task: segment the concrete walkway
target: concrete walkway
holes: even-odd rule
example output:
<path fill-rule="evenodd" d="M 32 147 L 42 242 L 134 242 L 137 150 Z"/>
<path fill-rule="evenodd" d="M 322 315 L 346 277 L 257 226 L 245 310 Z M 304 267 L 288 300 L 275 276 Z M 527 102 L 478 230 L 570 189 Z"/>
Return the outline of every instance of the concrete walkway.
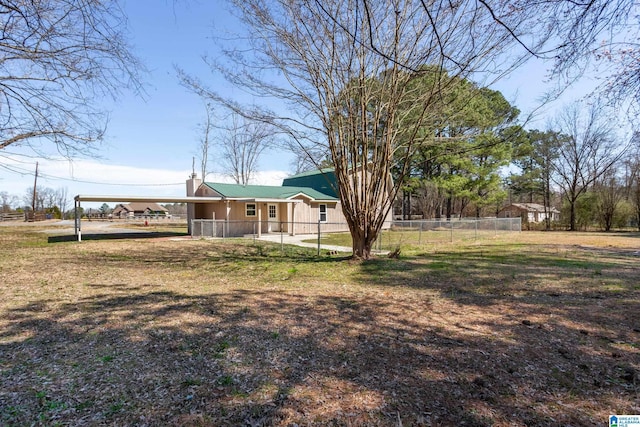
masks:
<path fill-rule="evenodd" d="M 278 233 L 273 233 L 271 234 L 262 234 L 259 240 L 300 246 L 303 247 L 313 248 L 317 249 L 318 246 L 317 241 L 317 234 L 304 234 L 292 236 L 285 233 L 282 234 Z M 320 250 L 343 252 L 351 254 L 353 251 L 351 247 L 323 244 L 321 239 Z M 388 255 L 390 251 L 384 250 L 379 251 L 373 249 L 373 253 L 380 255 Z M 308 241 L 314 241 L 312 243 Z"/>
<path fill-rule="evenodd" d="M 292 236 L 286 233 L 281 234 L 279 233 L 273 233 L 269 234 L 262 234 L 258 240 L 287 244 L 317 249 L 317 234 L 304 234 Z M 321 250 L 344 252 L 352 253 L 352 248 L 348 247 L 322 244 L 322 240 L 320 246 Z M 304 242 L 304 240 L 313 240 L 315 243 Z"/>

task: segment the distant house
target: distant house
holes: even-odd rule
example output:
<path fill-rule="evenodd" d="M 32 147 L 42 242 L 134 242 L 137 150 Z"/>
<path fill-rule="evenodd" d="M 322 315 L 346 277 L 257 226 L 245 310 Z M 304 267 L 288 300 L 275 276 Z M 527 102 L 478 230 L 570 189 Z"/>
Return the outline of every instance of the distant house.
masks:
<path fill-rule="evenodd" d="M 520 217 L 525 221 L 532 223 L 537 223 L 546 221 L 548 215 L 551 221 L 560 221 L 560 211 L 553 207 L 545 209 L 544 205 L 533 203 L 513 203 L 501 209 L 498 213 L 498 218 L 515 218 Z"/>
<path fill-rule="evenodd" d="M 187 183 L 187 196 L 218 198 L 220 200 L 192 204 L 189 214 L 189 224 L 192 219 L 213 220 L 217 229 L 213 235 L 237 236 L 275 232 L 285 232 L 292 235 L 298 234 L 317 233 L 319 223 L 323 232 L 349 231 L 336 190 L 336 182 L 333 170 L 325 169 L 308 172 L 285 178 L 281 186 L 245 185 L 203 182 L 194 175 Z"/>
<path fill-rule="evenodd" d="M 116 205 L 112 212 L 112 216 L 115 218 L 127 218 L 141 216 L 146 216 L 163 217 L 168 215 L 168 210 L 159 204 L 150 202 L 148 203 L 136 202 L 138 203 L 120 204 Z"/>

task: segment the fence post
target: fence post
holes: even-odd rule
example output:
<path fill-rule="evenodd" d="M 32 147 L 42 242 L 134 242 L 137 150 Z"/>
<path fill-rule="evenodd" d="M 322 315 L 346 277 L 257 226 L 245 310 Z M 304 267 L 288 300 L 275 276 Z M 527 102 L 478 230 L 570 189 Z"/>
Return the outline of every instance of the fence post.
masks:
<path fill-rule="evenodd" d="M 451 243 L 455 242 L 454 241 L 453 234 L 453 221 L 451 220 L 449 220 L 450 228 L 450 235 Z"/>
<path fill-rule="evenodd" d="M 494 220 L 494 226 L 495 236 L 497 236 L 498 232 L 497 234 L 498 228 L 498 220 L 496 217 Z"/>
<path fill-rule="evenodd" d="M 280 222 L 280 226 L 281 244 L 281 255 L 284 255 L 284 248 L 283 235 L 282 226 L 282 222 Z"/>
<path fill-rule="evenodd" d="M 475 236 L 474 240 L 477 241 L 478 235 L 478 223 L 479 219 L 476 218 L 475 223 Z"/>
<path fill-rule="evenodd" d="M 318 230 L 317 228 L 318 233 L 318 237 L 317 242 L 318 240 L 317 252 L 317 256 L 320 256 L 321 246 L 321 234 L 320 236 L 321 228 L 321 223 L 319 219 L 318 221 Z"/>
<path fill-rule="evenodd" d="M 421 221 L 420 223 L 419 234 L 418 241 L 418 245 L 421 245 L 421 239 L 422 225 L 423 225 Z"/>

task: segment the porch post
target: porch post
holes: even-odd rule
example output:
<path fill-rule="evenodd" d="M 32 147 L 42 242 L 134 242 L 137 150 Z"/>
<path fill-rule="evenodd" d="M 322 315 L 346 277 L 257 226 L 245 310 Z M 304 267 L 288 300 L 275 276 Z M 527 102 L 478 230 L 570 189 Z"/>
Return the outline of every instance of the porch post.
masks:
<path fill-rule="evenodd" d="M 291 224 L 290 235 L 293 236 L 295 236 L 295 209 L 296 203 L 291 203 L 291 220 L 290 218 Z"/>
<path fill-rule="evenodd" d="M 229 232 L 229 223 L 230 207 L 229 200 L 226 200 L 225 203 L 226 208 L 225 209 L 225 221 L 223 225 L 223 237 L 225 232 L 225 226 L 226 228 L 226 233 L 228 236 Z"/>
<path fill-rule="evenodd" d="M 77 241 L 81 243 L 81 223 L 79 215 L 80 213 L 80 202 L 78 199 L 74 199 L 74 222 L 75 234 L 77 237 Z"/>
<path fill-rule="evenodd" d="M 258 211 L 257 213 L 258 215 L 257 220 L 258 218 L 257 231 L 257 237 L 260 238 L 261 238 L 261 234 L 262 222 L 261 218 L 262 208 L 262 203 L 256 203 Z"/>

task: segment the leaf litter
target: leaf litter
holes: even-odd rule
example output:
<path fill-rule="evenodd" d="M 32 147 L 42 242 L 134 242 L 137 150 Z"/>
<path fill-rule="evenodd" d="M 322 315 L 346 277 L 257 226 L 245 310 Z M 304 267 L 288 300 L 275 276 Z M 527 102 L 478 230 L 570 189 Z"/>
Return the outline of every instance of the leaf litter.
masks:
<path fill-rule="evenodd" d="M 454 245 L 412 256 L 355 263 L 335 257 L 321 257 L 293 248 L 283 255 L 278 246 L 256 249 L 251 242 L 141 239 L 51 243 L 21 245 L 19 230 L 1 230 L 6 251 L 0 254 L 0 425 L 195 425 L 497 426 L 593 425 L 605 422 L 611 413 L 639 413 L 640 345 L 639 266 L 629 260 L 629 248 L 612 249 L 613 236 L 595 257 L 593 239 L 579 246 L 574 235 L 555 234 L 556 246 L 534 233 L 523 233 L 522 242 L 480 242 L 465 246 Z"/>

